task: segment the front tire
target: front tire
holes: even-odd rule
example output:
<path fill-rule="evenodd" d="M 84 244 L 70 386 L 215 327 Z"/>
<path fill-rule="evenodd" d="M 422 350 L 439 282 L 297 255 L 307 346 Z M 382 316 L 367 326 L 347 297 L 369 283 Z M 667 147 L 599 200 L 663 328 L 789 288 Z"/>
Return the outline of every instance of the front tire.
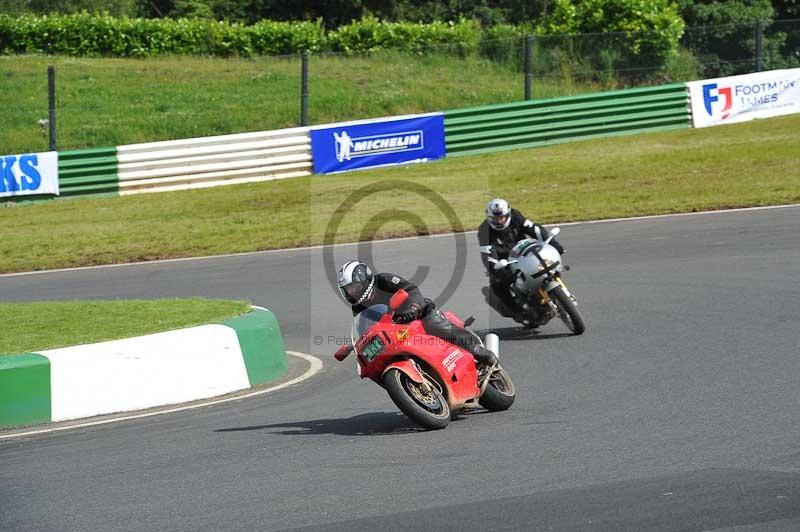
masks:
<path fill-rule="evenodd" d="M 450 410 L 449 405 L 444 397 L 435 385 L 428 384 L 429 391 L 424 386 L 415 382 L 403 372 L 395 368 L 387 370 L 382 379 L 383 383 L 391 399 L 400 410 L 413 421 L 426 429 L 435 430 L 444 428 L 450 423 Z"/>
<path fill-rule="evenodd" d="M 562 287 L 558 286 L 552 290 L 549 294 L 552 300 L 558 308 L 558 315 L 571 332 L 578 336 L 585 331 L 585 324 L 582 316 L 579 311 L 575 302 L 571 297 L 566 294 Z"/>
<path fill-rule="evenodd" d="M 506 410 L 515 402 L 515 387 L 508 374 L 502 367 L 497 367 L 489 377 L 489 381 L 483 394 L 479 400 L 479 404 L 488 410 L 493 412 Z"/>

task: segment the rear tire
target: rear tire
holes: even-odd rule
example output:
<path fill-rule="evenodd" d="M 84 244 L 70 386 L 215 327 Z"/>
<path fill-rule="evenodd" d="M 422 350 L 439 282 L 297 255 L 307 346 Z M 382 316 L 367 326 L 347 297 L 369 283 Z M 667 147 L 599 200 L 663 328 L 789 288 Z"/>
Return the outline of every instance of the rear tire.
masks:
<path fill-rule="evenodd" d="M 391 399 L 400 410 L 413 421 L 426 429 L 435 430 L 444 428 L 449 424 L 451 415 L 449 405 L 444 397 L 434 385 L 429 384 L 430 392 L 425 391 L 422 385 L 415 382 L 403 372 L 394 368 L 389 370 L 384 374 L 382 381 Z"/>
<path fill-rule="evenodd" d="M 479 404 L 488 410 L 493 412 L 506 410 L 515 402 L 515 387 L 508 374 L 503 368 L 497 367 L 489 378 L 489 382 L 483 394 L 479 400 Z"/>
<path fill-rule="evenodd" d="M 585 330 L 585 324 L 582 316 L 579 311 L 575 302 L 571 297 L 566 294 L 562 287 L 558 286 L 552 290 L 549 294 L 552 300 L 558 308 L 558 315 L 568 328 L 572 332 L 576 335 L 582 334 Z"/>

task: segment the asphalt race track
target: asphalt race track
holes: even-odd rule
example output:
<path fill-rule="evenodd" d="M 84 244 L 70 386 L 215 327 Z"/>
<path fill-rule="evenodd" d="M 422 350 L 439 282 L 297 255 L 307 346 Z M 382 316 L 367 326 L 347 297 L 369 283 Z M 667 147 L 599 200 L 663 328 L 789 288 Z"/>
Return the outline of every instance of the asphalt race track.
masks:
<path fill-rule="evenodd" d="M 463 315 L 476 314 L 478 329 L 496 328 L 501 336 L 501 357 L 518 387 L 517 403 L 508 412 L 491 414 L 479 409 L 462 415 L 441 432 L 419 432 L 397 410 L 380 387 L 356 377 L 353 359 L 337 364 L 330 355 L 349 330 L 349 312 L 327 284 L 319 249 L 0 277 L 0 296 L 5 300 L 206 296 L 249 299 L 278 313 L 289 348 L 323 358 L 324 371 L 301 384 L 263 396 L 190 411 L 56 433 L 0 441 L 0 531 L 33 531 L 432 530 L 688 531 L 800 531 L 800 206 L 781 208 L 563 226 L 560 238 L 573 269 L 565 276 L 587 320 L 587 333 L 573 338 L 561 323 L 552 322 L 533 335 L 518 331 L 510 321 L 493 317 L 481 300 L 483 277 L 474 233 L 466 235 L 469 249 L 465 269 L 454 263 L 455 236 L 374 243 L 371 250 L 378 268 L 411 277 L 419 265 L 430 267 L 422 291 L 433 297 L 455 273 L 459 288 L 445 306 Z M 355 254 L 355 245 L 335 248 L 336 263 Z"/>

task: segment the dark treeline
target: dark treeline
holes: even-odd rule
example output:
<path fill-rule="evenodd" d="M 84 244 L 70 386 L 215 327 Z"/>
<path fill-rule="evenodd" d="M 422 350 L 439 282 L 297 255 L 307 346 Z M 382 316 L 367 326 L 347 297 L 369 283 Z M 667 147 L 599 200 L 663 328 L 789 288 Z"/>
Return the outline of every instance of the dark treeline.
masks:
<path fill-rule="evenodd" d="M 116 16 L 136 16 L 149 18 L 178 17 L 212 18 L 249 24 L 265 19 L 284 21 L 322 19 L 328 30 L 369 16 L 391 21 L 427 22 L 456 20 L 463 18 L 479 20 L 484 27 L 507 22 L 517 24 L 524 21 L 534 21 L 547 14 L 556 0 L 449 0 L 441 1 L 419 0 L 191 0 L 0 0 L 0 10 L 5 13 L 16 14 L 27 12 L 39 14 L 48 13 L 75 13 L 85 10 L 89 12 L 105 11 Z"/>
<path fill-rule="evenodd" d="M 206 18 L 251 24 L 263 19 L 284 21 L 321 19 L 326 27 L 330 29 L 370 16 L 389 21 L 431 22 L 436 21 L 455 21 L 463 18 L 475 20 L 485 27 L 501 24 L 536 24 L 564 4 L 584 5 L 584 9 L 591 4 L 590 0 L 315 0 L 0 0 L 0 11 L 6 14 L 104 12 L 117 16 L 156 18 Z M 800 0 L 676 0 L 686 26 L 715 25 L 740 22 L 746 20 L 766 20 L 800 18 Z M 645 0 L 618 0 L 619 9 L 629 9 L 635 4 L 644 4 Z"/>
<path fill-rule="evenodd" d="M 322 19 L 326 27 L 330 29 L 370 16 L 390 21 L 430 22 L 437 21 L 455 21 L 463 18 L 479 20 L 483 26 L 536 20 L 546 14 L 549 6 L 554 0 L 451 0 L 440 1 L 420 0 L 320 0 L 316 1 L 274 0 L 137 0 L 139 12 L 148 16 L 184 16 L 191 13 L 200 13 L 217 18 L 249 23 L 265 18 L 276 20 L 311 20 Z"/>

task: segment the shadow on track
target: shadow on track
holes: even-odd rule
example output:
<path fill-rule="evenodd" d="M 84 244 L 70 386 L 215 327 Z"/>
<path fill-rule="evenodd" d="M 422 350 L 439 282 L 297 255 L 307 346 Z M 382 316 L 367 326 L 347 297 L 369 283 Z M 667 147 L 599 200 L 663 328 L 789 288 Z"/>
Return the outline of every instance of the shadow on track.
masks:
<path fill-rule="evenodd" d="M 346 436 L 360 436 L 393 435 L 407 433 L 424 432 L 424 430 L 415 424 L 400 412 L 380 412 L 374 413 L 361 414 L 348 418 L 307 420 L 254 426 L 225 428 L 213 431 L 219 433 L 264 430 L 268 430 L 273 434 L 294 435 L 309 435 L 332 434 Z M 285 430 L 270 430 L 271 429 L 287 429 Z"/>
<path fill-rule="evenodd" d="M 489 333 L 496 333 L 501 341 L 543 340 L 561 338 L 575 336 L 571 332 L 543 334 L 535 329 L 530 329 L 523 327 L 503 327 L 505 328 L 483 329 L 474 331 L 482 337 Z"/>

